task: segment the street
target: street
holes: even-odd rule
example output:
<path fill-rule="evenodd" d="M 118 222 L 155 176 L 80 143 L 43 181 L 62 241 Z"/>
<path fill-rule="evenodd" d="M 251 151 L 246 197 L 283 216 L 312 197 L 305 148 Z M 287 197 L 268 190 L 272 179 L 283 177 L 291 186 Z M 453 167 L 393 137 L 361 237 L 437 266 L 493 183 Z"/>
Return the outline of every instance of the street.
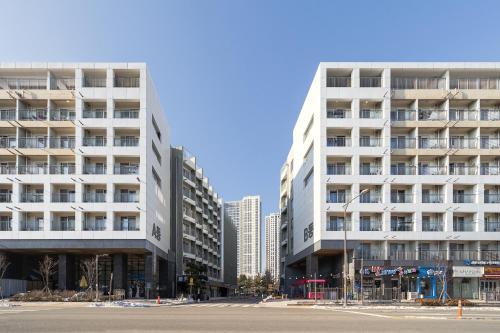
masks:
<path fill-rule="evenodd" d="M 351 307 L 344 309 L 338 306 L 286 306 L 279 304 L 259 304 L 255 302 L 234 301 L 192 304 L 172 306 L 154 306 L 145 308 L 91 307 L 87 304 L 25 304 L 9 308 L 0 308 L 0 332 L 157 332 L 162 331 L 179 332 L 402 332 L 438 331 L 443 332 L 500 332 L 500 308 L 464 309 L 463 320 L 456 320 L 456 309 L 405 307 L 375 307 L 371 308 Z"/>

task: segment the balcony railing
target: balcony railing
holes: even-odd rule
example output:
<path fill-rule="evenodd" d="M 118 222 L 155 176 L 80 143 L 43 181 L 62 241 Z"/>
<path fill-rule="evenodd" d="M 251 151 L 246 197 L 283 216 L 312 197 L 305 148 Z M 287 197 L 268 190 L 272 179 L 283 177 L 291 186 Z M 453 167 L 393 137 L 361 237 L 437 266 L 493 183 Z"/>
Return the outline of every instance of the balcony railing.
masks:
<path fill-rule="evenodd" d="M 350 201 L 350 195 L 346 194 L 336 195 L 331 195 L 331 194 L 327 196 L 326 202 L 329 203 L 346 203 L 349 199 Z"/>
<path fill-rule="evenodd" d="M 496 193 L 486 193 L 485 191 L 484 196 L 484 203 L 492 203 L 499 204 L 500 202 L 500 194 Z"/>
<path fill-rule="evenodd" d="M 476 110 L 462 109 L 450 109 L 449 112 L 449 120 L 456 121 L 473 121 L 477 120 L 478 113 Z"/>
<path fill-rule="evenodd" d="M 413 138 L 391 137 L 391 149 L 409 149 L 416 148 L 416 140 L 417 139 Z"/>
<path fill-rule="evenodd" d="M 422 231 L 425 232 L 442 232 L 443 230 L 443 222 L 439 220 L 433 220 L 435 221 L 430 220 L 432 221 L 422 221 Z"/>
<path fill-rule="evenodd" d="M 351 173 L 351 166 L 349 165 L 327 165 L 327 175 L 350 175 Z"/>
<path fill-rule="evenodd" d="M 476 149 L 477 147 L 477 139 L 475 138 L 463 138 L 451 137 L 449 140 L 449 148 L 458 149 Z"/>
<path fill-rule="evenodd" d="M 446 260 L 447 256 L 447 251 L 445 250 L 424 250 L 420 249 L 418 253 L 419 253 L 419 260 L 425 261 L 429 261 Z"/>
<path fill-rule="evenodd" d="M 336 76 L 331 76 L 327 77 L 327 87 L 351 87 L 351 77 L 349 76 L 344 77 Z"/>
<path fill-rule="evenodd" d="M 444 201 L 444 196 L 441 194 L 433 193 L 429 193 L 431 194 L 422 194 L 422 203 L 443 203 Z"/>
<path fill-rule="evenodd" d="M 24 220 L 20 221 L 20 231 L 43 231 L 44 224 L 44 220 L 43 219 L 37 220 L 39 219 L 35 220 Z"/>
<path fill-rule="evenodd" d="M 330 147 L 350 147 L 351 145 L 351 139 L 347 137 L 328 137 L 327 140 L 327 146 Z"/>
<path fill-rule="evenodd" d="M 416 173 L 416 166 L 407 166 L 391 165 L 391 175 L 415 175 Z"/>
<path fill-rule="evenodd" d="M 13 219 L 9 218 L 4 218 L 3 216 L 0 220 L 0 231 L 12 231 L 11 220 Z"/>
<path fill-rule="evenodd" d="M 52 193 L 52 202 L 59 203 L 66 203 L 75 202 L 75 193 L 61 193 L 55 192 L 57 193 Z"/>
<path fill-rule="evenodd" d="M 500 260 L 500 251 L 496 250 L 481 250 L 481 260 Z"/>
<path fill-rule="evenodd" d="M 137 137 L 115 137 L 114 140 L 114 146 L 131 147 L 138 146 L 139 144 L 139 138 Z"/>
<path fill-rule="evenodd" d="M 68 163 L 66 164 L 59 164 L 49 166 L 50 174 L 75 174 L 76 167 L 74 163 Z"/>
<path fill-rule="evenodd" d="M 51 137 L 49 141 L 50 141 L 50 148 L 67 149 L 71 149 L 75 148 L 75 137 L 73 136 L 68 136 L 64 137 Z"/>
<path fill-rule="evenodd" d="M 107 111 L 104 109 L 86 109 L 88 110 L 83 110 L 83 118 L 93 118 L 98 119 L 107 118 Z"/>
<path fill-rule="evenodd" d="M 50 120 L 55 121 L 71 121 L 76 119 L 76 112 L 72 109 L 57 109 L 55 110 L 51 110 L 50 113 Z"/>
<path fill-rule="evenodd" d="M 418 144 L 419 148 L 422 149 L 447 149 L 448 140 L 445 138 L 435 138 L 419 137 Z"/>
<path fill-rule="evenodd" d="M 114 225 L 114 230 L 121 231 L 139 231 L 140 222 L 138 218 L 134 219 L 124 220 L 115 220 Z"/>
<path fill-rule="evenodd" d="M 410 220 L 406 221 L 391 221 L 391 231 L 413 231 L 414 222 Z"/>
<path fill-rule="evenodd" d="M 16 109 L 14 108 L 10 109 L 0 109 L 0 121 L 11 121 L 16 119 Z"/>
<path fill-rule="evenodd" d="M 106 174 L 107 167 L 104 165 L 95 165 L 87 164 L 83 166 L 83 173 L 86 174 Z"/>
<path fill-rule="evenodd" d="M 47 89 L 47 78 L 0 78 L 0 81 L 6 81 L 7 85 L 9 89 L 28 90 L 43 90 Z"/>
<path fill-rule="evenodd" d="M 75 79 L 73 78 L 53 78 L 51 81 L 51 89 L 60 90 L 74 90 L 75 88 Z"/>
<path fill-rule="evenodd" d="M 11 193 L 7 193 L 3 192 L 5 193 L 0 193 L 0 203 L 10 203 L 12 198 L 11 199 L 12 195 Z"/>
<path fill-rule="evenodd" d="M 373 260 L 384 260 L 385 256 L 384 251 L 378 250 L 367 249 L 361 248 L 362 249 L 357 249 L 355 255 L 356 259 Z"/>
<path fill-rule="evenodd" d="M 72 220 L 55 220 L 51 221 L 51 230 L 54 231 L 74 231 L 75 229 L 75 223 L 74 219 Z"/>
<path fill-rule="evenodd" d="M 487 232 L 500 232 L 500 221 L 486 221 L 484 225 L 485 229 L 484 231 Z"/>
<path fill-rule="evenodd" d="M 361 220 L 360 223 L 360 231 L 382 231 L 382 221 L 378 220 L 371 220 L 367 221 L 365 220 Z"/>
<path fill-rule="evenodd" d="M 392 77 L 391 83 L 392 89 L 446 89 L 446 82 L 444 78 L 428 77 L 405 78 L 401 77 Z"/>
<path fill-rule="evenodd" d="M 43 193 L 31 192 L 23 192 L 25 193 L 21 193 L 21 202 L 37 203 L 41 203 L 44 202 L 44 195 Z"/>
<path fill-rule="evenodd" d="M 381 203 L 382 201 L 382 197 L 380 193 L 371 193 L 371 190 L 370 192 L 364 193 L 360 196 L 359 201 L 361 203 Z"/>
<path fill-rule="evenodd" d="M 481 137 L 480 140 L 480 148 L 483 149 L 500 149 L 500 138 L 495 138 Z"/>
<path fill-rule="evenodd" d="M 488 166 L 482 165 L 480 168 L 480 174 L 483 175 L 500 175 L 500 166 Z"/>
<path fill-rule="evenodd" d="M 104 78 L 94 77 L 84 77 L 83 83 L 83 87 L 99 88 L 106 87 L 106 81 L 107 81 L 105 77 Z"/>
<path fill-rule="evenodd" d="M 365 165 L 361 165 L 359 169 L 360 176 L 361 175 L 381 175 L 383 172 L 383 170 L 381 166 L 375 165 L 368 165 L 370 166 Z"/>
<path fill-rule="evenodd" d="M 449 260 L 459 261 L 466 260 L 477 260 L 478 258 L 478 253 L 477 251 L 463 250 L 450 250 L 449 253 Z"/>
<path fill-rule="evenodd" d="M 395 110 L 391 110 L 391 121 L 415 121 L 416 119 L 416 110 L 404 109 L 397 109 Z"/>
<path fill-rule="evenodd" d="M 394 251 L 390 251 L 388 260 L 415 260 L 416 258 L 416 253 L 415 251 L 401 250 L 392 250 Z"/>
<path fill-rule="evenodd" d="M 105 231 L 106 229 L 106 220 L 87 220 L 87 219 L 83 221 L 83 231 Z"/>
<path fill-rule="evenodd" d="M 447 174 L 447 170 L 446 166 L 425 165 L 419 165 L 418 171 L 420 176 L 421 175 L 445 175 Z"/>
<path fill-rule="evenodd" d="M 83 202 L 98 203 L 102 203 L 106 202 L 106 193 L 86 192 L 84 192 L 83 195 Z"/>
<path fill-rule="evenodd" d="M 391 193 L 391 203 L 413 203 L 414 201 L 414 195 L 411 193 L 399 194 Z"/>
<path fill-rule="evenodd" d="M 138 88 L 140 85 L 140 78 L 138 77 L 115 77 L 114 82 L 114 87 L 134 88 Z"/>
<path fill-rule="evenodd" d="M 115 193 L 114 198 L 114 202 L 125 203 L 135 203 L 139 202 L 139 195 L 137 194 L 133 194 Z"/>
<path fill-rule="evenodd" d="M 125 175 L 134 174 L 138 174 L 139 172 L 139 166 L 137 165 L 115 165 L 114 168 L 114 174 L 120 174 Z"/>
<path fill-rule="evenodd" d="M 18 118 L 19 120 L 28 121 L 40 121 L 47 120 L 47 116 L 48 112 L 46 108 L 37 108 L 35 109 L 27 109 L 19 110 Z"/>
<path fill-rule="evenodd" d="M 16 137 L 14 136 L 10 137 L 0 137 L 0 148 L 15 148 L 16 146 Z"/>
<path fill-rule="evenodd" d="M 9 164 L 11 165 L 0 165 L 0 174 L 15 174 L 17 173 L 17 169 L 15 165 L 13 164 Z"/>
<path fill-rule="evenodd" d="M 500 79 L 496 78 L 450 78 L 450 89 L 458 89 L 462 90 L 475 89 L 500 89 Z"/>
<path fill-rule="evenodd" d="M 107 145 L 107 139 L 106 137 L 98 136 L 96 137 L 84 137 L 82 142 L 83 146 L 89 146 L 98 147 L 102 147 Z"/>
<path fill-rule="evenodd" d="M 135 119 L 139 118 L 139 109 L 115 109 L 114 114 L 114 118 L 131 119 Z"/>
<path fill-rule="evenodd" d="M 382 118 L 382 110 L 380 109 L 362 109 L 359 111 L 359 115 L 361 119 L 378 119 Z"/>
<path fill-rule="evenodd" d="M 466 166 L 461 165 L 459 166 L 451 164 L 449 166 L 449 174 L 452 175 L 477 175 L 478 167 L 474 165 L 464 165 Z"/>
<path fill-rule="evenodd" d="M 380 147 L 382 142 L 381 138 L 373 137 L 360 137 L 359 142 L 360 147 Z"/>
<path fill-rule="evenodd" d="M 331 109 L 327 109 L 327 118 L 341 119 L 346 118 L 351 118 L 351 110 L 347 109 L 333 108 Z"/>
<path fill-rule="evenodd" d="M 500 120 L 500 109 L 481 109 L 480 112 L 480 120 L 485 121 L 496 121 Z"/>
<path fill-rule="evenodd" d="M 46 165 L 19 165 L 18 168 L 18 173 L 21 174 L 47 174 L 48 168 L 48 166 Z"/>
<path fill-rule="evenodd" d="M 360 79 L 360 87 L 381 87 L 381 77 L 365 77 L 361 76 Z"/>
<path fill-rule="evenodd" d="M 327 223 L 326 230 L 329 231 L 344 231 L 344 221 L 340 220 L 328 220 Z M 350 220 L 349 220 L 345 222 L 346 231 L 352 231 L 352 224 Z"/>
<path fill-rule="evenodd" d="M 47 146 L 47 137 L 20 137 L 18 140 L 18 147 L 21 148 L 46 148 Z"/>
<path fill-rule="evenodd" d="M 476 194 L 472 193 L 459 194 L 455 193 L 453 195 L 453 203 L 473 203 L 475 202 Z"/>
<path fill-rule="evenodd" d="M 446 110 L 434 109 L 419 109 L 418 112 L 418 120 L 421 121 L 431 121 L 446 120 Z"/>

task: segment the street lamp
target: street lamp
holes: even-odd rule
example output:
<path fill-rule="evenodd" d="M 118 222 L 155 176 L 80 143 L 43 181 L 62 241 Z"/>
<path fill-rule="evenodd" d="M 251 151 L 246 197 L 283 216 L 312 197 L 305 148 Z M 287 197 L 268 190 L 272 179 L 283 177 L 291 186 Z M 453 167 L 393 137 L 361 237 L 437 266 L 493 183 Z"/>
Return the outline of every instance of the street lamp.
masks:
<path fill-rule="evenodd" d="M 96 288 L 96 294 L 95 301 L 98 302 L 98 291 L 99 293 L 98 282 L 99 277 L 98 268 L 98 263 L 99 257 L 105 257 L 109 255 L 107 254 L 100 254 L 102 255 L 96 254 Z"/>
<path fill-rule="evenodd" d="M 344 220 L 343 224 L 344 234 L 343 244 L 344 250 L 343 248 L 344 253 L 343 276 L 343 307 L 347 307 L 347 230 L 346 226 L 347 218 L 347 210 L 350 203 L 365 193 L 369 191 L 369 189 L 368 188 L 363 190 L 355 196 L 348 201 L 343 205 L 344 209 Z"/>

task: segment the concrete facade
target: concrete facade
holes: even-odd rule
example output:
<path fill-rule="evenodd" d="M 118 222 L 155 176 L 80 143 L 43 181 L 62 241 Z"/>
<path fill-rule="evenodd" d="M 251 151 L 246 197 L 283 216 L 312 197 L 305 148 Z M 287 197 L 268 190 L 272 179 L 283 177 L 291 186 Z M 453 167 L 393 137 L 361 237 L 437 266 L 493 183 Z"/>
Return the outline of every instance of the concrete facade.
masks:
<path fill-rule="evenodd" d="M 265 250 L 266 270 L 269 271 L 274 280 L 278 281 L 280 277 L 280 226 L 281 226 L 279 213 L 272 213 L 272 214 L 265 216 Z"/>

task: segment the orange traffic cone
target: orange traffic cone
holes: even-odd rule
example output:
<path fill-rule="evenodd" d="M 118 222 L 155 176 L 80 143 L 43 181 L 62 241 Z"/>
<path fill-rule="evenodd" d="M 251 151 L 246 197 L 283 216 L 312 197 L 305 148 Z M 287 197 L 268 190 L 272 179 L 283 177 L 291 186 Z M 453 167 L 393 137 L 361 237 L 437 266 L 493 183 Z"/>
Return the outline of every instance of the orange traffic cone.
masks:
<path fill-rule="evenodd" d="M 457 318 L 457 319 L 461 319 L 462 317 L 462 301 L 460 300 L 458 300 Z"/>

